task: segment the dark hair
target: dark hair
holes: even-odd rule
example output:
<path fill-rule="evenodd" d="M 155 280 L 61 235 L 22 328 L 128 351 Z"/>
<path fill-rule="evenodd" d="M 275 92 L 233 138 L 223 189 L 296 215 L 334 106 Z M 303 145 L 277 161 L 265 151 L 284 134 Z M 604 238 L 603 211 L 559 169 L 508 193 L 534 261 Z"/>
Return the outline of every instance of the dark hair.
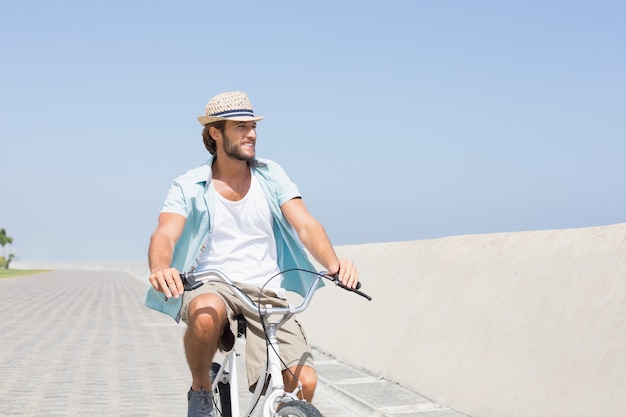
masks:
<path fill-rule="evenodd" d="M 215 140 L 211 137 L 210 132 L 210 127 L 213 127 L 219 130 L 223 133 L 224 128 L 226 124 L 226 120 L 221 120 L 205 125 L 202 134 L 204 145 L 211 155 L 216 155 L 216 144 Z"/>

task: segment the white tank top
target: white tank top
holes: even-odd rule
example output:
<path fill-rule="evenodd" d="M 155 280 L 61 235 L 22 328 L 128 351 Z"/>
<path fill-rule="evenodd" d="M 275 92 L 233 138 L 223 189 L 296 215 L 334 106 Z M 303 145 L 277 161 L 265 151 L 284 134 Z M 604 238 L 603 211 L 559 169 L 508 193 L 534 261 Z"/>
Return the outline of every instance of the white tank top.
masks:
<path fill-rule="evenodd" d="M 273 229 L 273 219 L 267 200 L 257 179 L 252 175 L 250 189 L 243 199 L 236 201 L 231 201 L 223 197 L 215 190 L 215 216 L 211 220 L 212 224 L 206 247 L 199 260 L 197 270 L 216 269 L 226 274 L 232 281 L 251 284 L 280 293 L 281 277 L 277 277 L 265 285 L 268 280 L 279 272 L 277 260 L 277 252 Z"/>

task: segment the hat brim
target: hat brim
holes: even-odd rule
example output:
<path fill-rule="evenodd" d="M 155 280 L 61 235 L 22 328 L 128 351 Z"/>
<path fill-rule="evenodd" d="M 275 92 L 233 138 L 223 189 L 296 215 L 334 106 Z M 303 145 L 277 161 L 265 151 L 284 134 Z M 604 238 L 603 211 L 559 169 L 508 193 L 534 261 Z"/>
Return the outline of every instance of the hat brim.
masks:
<path fill-rule="evenodd" d="M 212 116 L 205 115 L 197 117 L 200 124 L 205 125 L 215 122 L 223 120 L 238 121 L 256 121 L 263 120 L 265 116 L 244 116 L 228 117 Z"/>

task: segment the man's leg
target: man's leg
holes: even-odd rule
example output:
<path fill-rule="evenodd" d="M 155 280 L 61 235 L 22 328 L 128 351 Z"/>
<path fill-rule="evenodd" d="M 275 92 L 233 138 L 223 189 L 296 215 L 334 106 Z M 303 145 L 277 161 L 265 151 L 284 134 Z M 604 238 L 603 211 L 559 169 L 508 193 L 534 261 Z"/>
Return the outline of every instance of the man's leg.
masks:
<path fill-rule="evenodd" d="M 312 402 L 317 382 L 317 377 L 314 369 L 306 365 L 297 365 L 299 366 L 292 367 L 287 370 L 283 371 L 283 378 L 285 385 L 285 390 L 288 392 L 293 392 L 298 386 L 298 380 L 302 385 L 302 390 L 299 396 L 308 402 Z"/>
<path fill-rule="evenodd" d="M 209 375 L 213 357 L 217 350 L 220 337 L 227 322 L 226 307 L 221 297 L 215 294 L 207 293 L 194 298 L 189 305 L 187 328 L 184 338 L 185 353 L 192 376 L 192 390 L 198 391 L 202 388 L 207 391 L 212 390 Z"/>

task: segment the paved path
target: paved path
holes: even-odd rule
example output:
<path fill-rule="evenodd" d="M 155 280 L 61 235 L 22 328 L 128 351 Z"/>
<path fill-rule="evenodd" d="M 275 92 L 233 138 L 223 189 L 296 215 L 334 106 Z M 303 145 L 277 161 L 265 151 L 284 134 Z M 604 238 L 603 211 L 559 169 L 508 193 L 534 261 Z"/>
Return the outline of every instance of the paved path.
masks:
<path fill-rule="evenodd" d="M 153 417 L 186 415 L 186 394 L 190 381 L 182 347 L 184 326 L 161 314 L 145 308 L 142 304 L 146 284 L 122 272 L 72 270 L 52 272 L 0 280 L 0 417 L 47 416 L 114 416 Z M 316 350 L 316 360 L 320 382 L 313 404 L 326 416 L 346 417 L 381 416 L 406 417 L 463 417 L 460 413 L 432 402 L 404 388 L 343 364 Z"/>

